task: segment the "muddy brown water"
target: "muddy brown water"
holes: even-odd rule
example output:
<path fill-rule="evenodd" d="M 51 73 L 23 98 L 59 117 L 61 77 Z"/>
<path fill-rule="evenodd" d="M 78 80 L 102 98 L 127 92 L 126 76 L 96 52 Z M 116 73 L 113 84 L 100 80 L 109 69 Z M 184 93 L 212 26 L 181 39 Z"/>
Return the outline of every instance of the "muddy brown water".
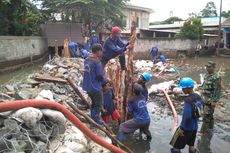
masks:
<path fill-rule="evenodd" d="M 14 70 L 0 73 L 0 85 L 6 84 L 9 83 L 13 83 L 19 81 L 20 81 L 26 78 L 31 74 L 35 72 L 39 69 L 40 65 L 41 67 L 43 63 L 38 62 L 40 63 L 31 64 L 27 66 L 25 66 L 21 68 Z"/>
<path fill-rule="evenodd" d="M 149 142 L 144 140 L 144 138 L 140 139 L 139 135 L 137 135 L 128 139 L 128 145 L 133 149 L 135 153 L 170 153 L 171 146 L 169 144 L 173 134 L 173 120 L 170 109 L 168 107 L 167 103 L 165 99 L 161 100 L 157 99 L 153 97 L 150 97 L 150 103 L 148 104 L 148 108 L 151 118 L 151 122 L 150 129 L 153 139 Z M 197 136 L 195 144 L 201 153 L 230 153 L 230 122 L 228 121 L 224 122 L 216 121 L 214 127 L 213 131 L 208 134 L 204 136 Z M 192 58 L 182 60 L 184 61 L 178 60 L 175 63 L 175 67 L 177 67 L 181 74 L 179 75 L 182 77 L 191 77 L 198 82 L 200 81 L 199 73 L 205 73 L 205 64 L 210 60 L 214 60 L 217 64 L 218 71 L 221 66 L 221 70 L 225 72 L 224 76 L 222 77 L 222 81 L 225 89 L 229 89 L 230 77 L 230 60 L 227 58 L 215 58 L 217 57 L 202 58 L 204 57 L 196 59 Z M 188 145 L 185 149 L 181 150 L 182 153 L 188 153 Z M 181 115 L 179 112 L 179 124 L 181 120 Z M 199 123 L 199 129 L 200 129 L 202 122 L 201 120 Z M 157 80 L 157 83 L 164 80 Z M 174 77 L 175 79 L 175 75 L 171 75 Z"/>
<path fill-rule="evenodd" d="M 140 138 L 137 132 L 133 137 L 128 137 L 127 141 L 127 145 L 133 149 L 135 153 L 169 153 L 171 147 L 169 143 L 173 134 L 173 119 L 169 108 L 165 99 L 161 100 L 157 99 L 153 97 L 150 97 L 150 102 L 148 105 L 149 112 L 151 117 L 151 121 L 150 130 L 152 134 L 152 139 L 150 142 Z M 227 122 L 215 122 L 214 130 L 209 134 L 203 137 L 198 136 L 196 140 L 196 144 L 202 153 L 230 153 L 230 122 L 226 121 Z M 229 87 L 230 81 L 230 60 L 227 58 L 213 58 L 215 57 L 203 58 L 204 57 L 196 59 L 189 58 L 182 61 L 176 59 L 175 65 L 181 73 L 181 76 L 187 76 L 191 77 L 199 82 L 200 78 L 199 74 L 205 72 L 204 65 L 210 60 L 214 60 L 217 64 L 217 70 L 223 65 L 221 69 L 225 72 L 225 75 L 222 77 L 223 83 L 226 89 L 230 89 Z M 21 69 L 13 72 L 9 72 L 4 74 L 0 74 L 0 85 L 5 84 L 8 82 L 12 82 L 17 81 L 23 79 L 32 73 L 39 69 L 40 64 L 36 64 Z M 181 153 L 188 153 L 188 148 L 187 146 Z M 181 120 L 181 116 L 179 114 L 179 124 Z M 199 122 L 199 129 L 201 125 L 201 122 Z M 165 81 L 163 80 L 159 80 L 156 82 Z"/>

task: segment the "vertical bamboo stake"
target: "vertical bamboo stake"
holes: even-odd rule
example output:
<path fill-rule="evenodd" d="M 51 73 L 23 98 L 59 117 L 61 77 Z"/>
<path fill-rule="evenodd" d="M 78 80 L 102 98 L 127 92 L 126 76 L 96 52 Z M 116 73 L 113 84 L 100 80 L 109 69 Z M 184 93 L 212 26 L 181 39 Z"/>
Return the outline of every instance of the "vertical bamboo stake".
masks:
<path fill-rule="evenodd" d="M 65 58 L 70 58 L 69 47 L 68 46 L 69 42 L 68 39 L 65 39 L 64 42 L 64 54 L 63 54 Z"/>
<path fill-rule="evenodd" d="M 106 75 L 113 83 L 113 87 L 115 95 L 118 97 L 118 101 L 117 106 L 118 104 L 118 110 L 122 115 L 122 120 L 124 120 L 127 118 L 126 111 L 126 102 L 128 99 L 128 97 L 132 95 L 132 91 L 133 73 L 133 48 L 131 48 L 127 50 L 128 59 L 127 63 L 127 67 L 126 71 L 122 71 L 118 58 L 116 58 L 114 63 L 113 63 L 110 61 L 107 65 L 105 69 Z M 136 17 L 135 12 L 132 17 L 132 21 L 131 36 L 129 41 L 130 45 L 130 46 L 134 46 L 134 45 L 136 38 L 136 25 L 135 21 Z"/>
<path fill-rule="evenodd" d="M 128 99 L 132 94 L 132 90 L 133 74 L 133 57 L 134 47 L 127 49 L 128 60 L 127 63 L 126 77 L 125 80 L 125 88 L 124 103 L 125 109 L 124 107 L 125 114 L 126 114 L 124 119 L 127 120 L 127 114 L 126 110 Z M 131 36 L 129 42 L 130 46 L 134 46 L 136 38 L 136 16 L 135 11 L 132 15 L 132 21 L 131 32 Z"/>

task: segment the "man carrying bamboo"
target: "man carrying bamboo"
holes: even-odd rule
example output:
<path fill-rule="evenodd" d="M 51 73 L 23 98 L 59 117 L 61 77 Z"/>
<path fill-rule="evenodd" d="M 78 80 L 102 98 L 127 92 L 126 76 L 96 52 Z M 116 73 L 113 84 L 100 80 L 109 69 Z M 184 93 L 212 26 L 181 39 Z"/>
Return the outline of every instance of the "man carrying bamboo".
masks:
<path fill-rule="evenodd" d="M 125 62 L 125 56 L 124 52 L 130 47 L 129 43 L 125 44 L 123 40 L 122 41 L 120 34 L 121 36 L 121 29 L 118 27 L 113 27 L 112 29 L 112 33 L 110 37 L 106 39 L 106 41 L 104 42 L 103 51 L 103 55 L 101 61 L 104 68 L 106 64 L 107 64 L 109 60 L 114 58 L 118 56 L 119 56 L 119 60 L 122 70 L 124 70 L 126 69 Z"/>

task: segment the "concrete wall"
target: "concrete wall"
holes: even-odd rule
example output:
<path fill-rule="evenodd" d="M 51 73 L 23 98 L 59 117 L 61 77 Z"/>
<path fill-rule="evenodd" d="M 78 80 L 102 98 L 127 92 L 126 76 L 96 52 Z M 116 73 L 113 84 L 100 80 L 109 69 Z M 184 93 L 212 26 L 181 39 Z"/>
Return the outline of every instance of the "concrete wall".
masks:
<path fill-rule="evenodd" d="M 0 36 L 0 69 L 3 69 L 9 66 L 12 66 L 20 64 L 31 61 L 32 60 L 37 59 L 44 55 L 46 52 L 47 54 L 47 43 L 46 39 L 42 37 L 26 36 Z"/>
<path fill-rule="evenodd" d="M 155 46 L 158 47 L 159 51 L 159 52 L 163 52 L 167 57 L 173 58 L 177 57 L 177 51 L 180 50 L 187 50 L 188 52 L 188 54 L 190 54 L 195 50 L 198 43 L 198 41 L 196 40 L 183 39 L 171 38 L 138 38 L 136 41 L 134 50 L 135 52 L 135 57 L 138 58 L 145 58 L 143 59 L 149 58 L 150 50 L 151 48 Z M 209 38 L 207 42 L 208 42 L 207 46 L 212 46 L 216 40 L 216 38 Z M 202 44 L 203 46 L 205 45 L 203 44 Z"/>
<path fill-rule="evenodd" d="M 179 50 L 190 50 L 196 48 L 197 41 L 193 41 L 188 39 L 182 39 L 164 38 L 158 38 L 154 39 L 148 38 L 149 39 L 142 38 L 140 38 L 136 40 L 135 46 L 135 50 L 136 57 L 142 58 L 146 58 L 149 56 L 150 50 L 151 48 L 155 46 L 158 47 L 160 53 L 161 52 L 162 52 L 167 55 L 165 56 L 175 57 L 177 53 L 176 51 Z"/>

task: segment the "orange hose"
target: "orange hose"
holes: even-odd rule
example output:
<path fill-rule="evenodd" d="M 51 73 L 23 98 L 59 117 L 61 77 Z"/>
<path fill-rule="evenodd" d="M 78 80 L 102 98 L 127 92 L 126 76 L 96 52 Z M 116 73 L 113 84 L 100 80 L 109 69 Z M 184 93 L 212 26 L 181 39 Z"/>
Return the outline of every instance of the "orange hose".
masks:
<path fill-rule="evenodd" d="M 19 101 L 1 102 L 0 105 L 0 112 L 11 111 L 13 111 L 27 107 L 45 108 L 54 109 L 59 111 L 63 113 L 67 119 L 68 119 L 78 128 L 87 136 L 95 142 L 100 145 L 114 152 L 119 153 L 126 153 L 126 152 L 115 146 L 107 142 L 93 133 L 87 126 L 83 123 L 70 111 L 64 106 L 58 103 L 53 101 L 43 100 L 17 100 Z"/>
<path fill-rule="evenodd" d="M 167 92 L 163 89 L 159 89 L 157 90 L 163 92 L 166 97 L 167 100 L 173 113 L 174 125 L 174 131 L 178 126 L 178 115 L 172 102 Z"/>
<path fill-rule="evenodd" d="M 165 69 L 169 66 L 168 62 L 161 71 L 156 75 L 154 76 L 158 77 L 162 74 L 160 73 L 163 73 Z"/>

